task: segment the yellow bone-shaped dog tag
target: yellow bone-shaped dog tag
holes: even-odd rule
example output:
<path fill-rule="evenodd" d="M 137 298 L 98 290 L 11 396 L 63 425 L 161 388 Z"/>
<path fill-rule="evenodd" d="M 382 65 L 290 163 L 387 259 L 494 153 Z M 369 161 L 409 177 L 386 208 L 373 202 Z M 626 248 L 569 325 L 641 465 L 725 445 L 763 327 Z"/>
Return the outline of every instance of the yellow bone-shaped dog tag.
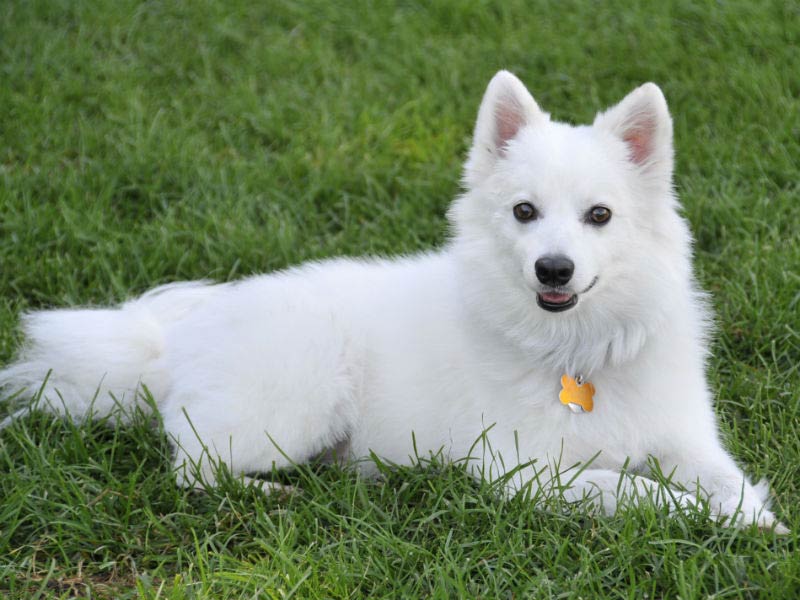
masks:
<path fill-rule="evenodd" d="M 559 394 L 560 401 L 575 413 L 590 412 L 593 410 L 593 396 L 595 392 L 595 388 L 590 382 L 580 383 L 575 379 L 565 374 L 561 379 L 562 389 Z"/>

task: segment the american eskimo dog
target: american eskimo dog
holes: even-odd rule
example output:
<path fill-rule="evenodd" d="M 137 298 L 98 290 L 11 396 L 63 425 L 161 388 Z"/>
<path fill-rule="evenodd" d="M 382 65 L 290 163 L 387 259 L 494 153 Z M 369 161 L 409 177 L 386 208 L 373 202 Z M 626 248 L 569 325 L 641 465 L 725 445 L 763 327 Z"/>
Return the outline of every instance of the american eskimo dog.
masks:
<path fill-rule="evenodd" d="M 502 70 L 491 80 L 482 102 L 463 178 L 465 190 L 448 211 L 453 234 L 441 250 L 397 259 L 329 260 L 221 285 L 198 282 L 162 286 L 116 308 L 49 310 L 23 316 L 26 341 L 17 360 L 0 373 L 6 390 L 40 390 L 49 410 L 74 416 L 107 414 L 116 405 L 140 402 L 142 384 L 150 390 L 176 448 L 175 467 L 181 485 L 213 484 L 219 462 L 237 476 L 284 467 L 334 449 L 340 457 L 357 459 L 371 453 L 398 464 L 413 461 L 416 452 L 438 451 L 451 460 L 467 458 L 472 471 L 504 484 L 511 493 L 524 487 L 540 490 L 557 480 L 566 499 L 592 498 L 610 514 L 622 497 L 677 506 L 707 501 L 713 516 L 785 530 L 766 507 L 767 485 L 752 485 L 721 444 L 705 373 L 709 310 L 692 274 L 690 234 L 673 191 L 672 123 L 664 96 L 652 82 L 641 86 L 585 127 L 553 122 L 516 77 Z M 673 484 L 651 478 L 654 460 Z"/>

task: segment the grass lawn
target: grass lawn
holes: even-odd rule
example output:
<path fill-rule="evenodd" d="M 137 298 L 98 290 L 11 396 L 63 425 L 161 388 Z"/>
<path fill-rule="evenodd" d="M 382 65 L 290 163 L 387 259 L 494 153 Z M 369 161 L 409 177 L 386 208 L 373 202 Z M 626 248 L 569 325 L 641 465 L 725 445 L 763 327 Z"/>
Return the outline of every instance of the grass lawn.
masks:
<path fill-rule="evenodd" d="M 644 507 L 609 519 L 555 505 L 535 509 L 521 498 L 506 501 L 453 466 L 388 469 L 380 480 L 363 480 L 353 470 L 310 468 L 285 476 L 304 491 L 288 498 L 266 498 L 231 481 L 206 494 L 177 490 L 172 479 L 167 439 L 144 418 L 117 430 L 96 423 L 73 425 L 36 413 L 0 433 L 0 595 L 11 598 L 347 598 L 418 597 L 597 598 L 800 597 L 800 233 L 800 4 L 789 2 L 458 1 L 348 2 L 251 1 L 9 0 L 0 3 L 0 363 L 14 357 L 19 313 L 32 308 L 115 303 L 163 282 L 200 278 L 227 280 L 331 255 L 399 254 L 432 248 L 446 238 L 445 208 L 459 189 L 460 170 L 484 86 L 499 67 L 515 71 L 556 119 L 584 122 L 645 80 L 661 84 L 674 115 L 677 151 L 676 184 L 697 238 L 697 267 L 702 286 L 713 292 L 718 324 L 709 368 L 724 436 L 749 475 L 772 481 L 776 512 L 794 533 L 781 537 L 754 530 L 732 530 L 693 516 L 670 518 Z"/>

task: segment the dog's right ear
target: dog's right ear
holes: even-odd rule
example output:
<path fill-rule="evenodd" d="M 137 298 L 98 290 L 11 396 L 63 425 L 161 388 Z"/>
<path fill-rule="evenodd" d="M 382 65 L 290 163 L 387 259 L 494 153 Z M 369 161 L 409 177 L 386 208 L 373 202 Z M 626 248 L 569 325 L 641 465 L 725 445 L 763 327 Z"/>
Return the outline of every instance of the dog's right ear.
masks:
<path fill-rule="evenodd" d="M 490 174 L 495 163 L 504 155 L 508 143 L 513 140 L 522 128 L 539 120 L 547 121 L 548 115 L 542 111 L 524 85 L 518 78 L 508 71 L 499 71 L 491 80 L 484 95 L 479 111 L 473 139 L 473 144 L 465 167 L 464 180 L 468 187 L 473 187 Z"/>
<path fill-rule="evenodd" d="M 673 126 L 665 98 L 659 87 L 653 83 L 646 83 L 630 93 L 620 102 L 606 111 L 597 115 L 593 126 L 610 133 L 625 143 L 628 150 L 628 159 L 645 182 L 660 190 L 671 190 L 673 164 Z"/>

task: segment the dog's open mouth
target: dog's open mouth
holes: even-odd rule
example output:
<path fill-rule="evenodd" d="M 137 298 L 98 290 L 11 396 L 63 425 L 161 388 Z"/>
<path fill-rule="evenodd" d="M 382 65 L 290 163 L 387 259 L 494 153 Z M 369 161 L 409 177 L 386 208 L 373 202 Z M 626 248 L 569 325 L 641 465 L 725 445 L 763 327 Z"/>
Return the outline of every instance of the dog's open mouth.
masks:
<path fill-rule="evenodd" d="M 578 294 L 555 290 L 537 293 L 537 302 L 540 307 L 551 312 L 559 312 L 567 310 L 575 306 L 578 301 Z M 584 294 L 592 289 L 597 282 L 598 278 L 596 276 L 591 282 L 580 294 Z"/>
<path fill-rule="evenodd" d="M 551 312 L 558 312 L 570 309 L 577 304 L 578 298 L 578 294 L 573 294 L 554 292 L 537 293 L 537 302 L 540 307 Z"/>

